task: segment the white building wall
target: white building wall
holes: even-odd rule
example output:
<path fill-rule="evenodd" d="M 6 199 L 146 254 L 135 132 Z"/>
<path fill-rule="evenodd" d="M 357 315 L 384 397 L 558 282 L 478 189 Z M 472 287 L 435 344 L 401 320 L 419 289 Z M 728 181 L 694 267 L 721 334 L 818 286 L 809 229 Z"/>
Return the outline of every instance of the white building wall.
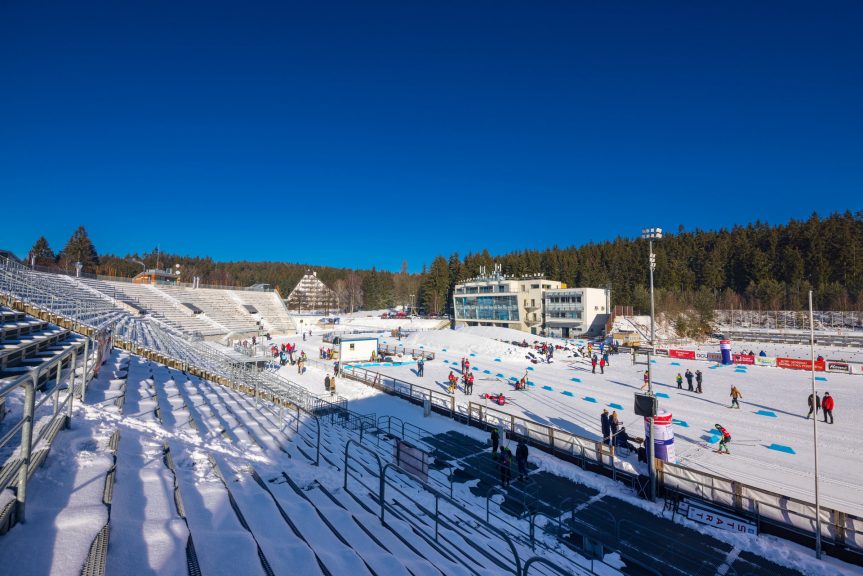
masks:
<path fill-rule="evenodd" d="M 366 362 L 370 361 L 373 355 L 377 353 L 378 347 L 378 338 L 367 338 L 369 339 L 347 340 L 341 340 L 339 346 L 339 361 L 343 363 L 361 361 Z"/>

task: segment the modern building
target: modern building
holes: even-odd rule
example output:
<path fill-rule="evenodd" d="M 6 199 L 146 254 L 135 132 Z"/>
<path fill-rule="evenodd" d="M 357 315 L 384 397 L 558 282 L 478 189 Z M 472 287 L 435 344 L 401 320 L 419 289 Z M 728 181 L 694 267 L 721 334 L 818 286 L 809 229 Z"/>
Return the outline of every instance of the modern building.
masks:
<path fill-rule="evenodd" d="M 580 336 L 595 337 L 603 334 L 610 311 L 610 290 L 598 288 L 562 288 L 545 291 L 544 295 L 545 335 L 566 338 Z"/>
<path fill-rule="evenodd" d="M 480 276 L 456 284 L 454 291 L 454 318 L 456 325 L 506 327 L 536 334 L 541 333 L 543 321 L 543 291 L 561 288 L 561 282 L 546 279 L 541 274 L 519 277 L 503 275 L 498 264 L 492 274 L 486 274 L 483 267 Z"/>

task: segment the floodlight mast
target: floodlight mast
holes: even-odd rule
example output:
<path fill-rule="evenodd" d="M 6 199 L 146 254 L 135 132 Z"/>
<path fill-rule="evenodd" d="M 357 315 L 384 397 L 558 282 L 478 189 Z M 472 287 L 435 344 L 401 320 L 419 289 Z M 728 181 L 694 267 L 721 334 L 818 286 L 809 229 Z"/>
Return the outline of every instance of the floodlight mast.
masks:
<path fill-rule="evenodd" d="M 656 257 L 653 251 L 653 240 L 658 240 L 662 238 L 662 228 L 651 227 L 642 229 L 642 239 L 648 239 L 649 243 L 650 296 L 650 317 L 651 321 L 650 342 L 650 350 L 648 354 L 648 393 L 653 397 L 652 380 L 652 357 L 656 354 L 655 338 L 654 272 L 656 265 Z M 654 426 L 654 419 L 652 415 L 649 419 L 649 456 L 648 460 L 650 484 L 650 501 L 656 501 L 656 476 Z"/>

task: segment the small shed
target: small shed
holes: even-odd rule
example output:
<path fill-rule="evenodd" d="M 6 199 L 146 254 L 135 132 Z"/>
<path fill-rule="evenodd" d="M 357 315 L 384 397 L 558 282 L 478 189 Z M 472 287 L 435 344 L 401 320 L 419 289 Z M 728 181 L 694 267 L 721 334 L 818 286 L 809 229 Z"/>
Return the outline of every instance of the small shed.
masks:
<path fill-rule="evenodd" d="M 368 362 L 378 353 L 378 338 L 365 336 L 342 336 L 339 340 L 339 361 L 343 363 L 362 361 Z"/>

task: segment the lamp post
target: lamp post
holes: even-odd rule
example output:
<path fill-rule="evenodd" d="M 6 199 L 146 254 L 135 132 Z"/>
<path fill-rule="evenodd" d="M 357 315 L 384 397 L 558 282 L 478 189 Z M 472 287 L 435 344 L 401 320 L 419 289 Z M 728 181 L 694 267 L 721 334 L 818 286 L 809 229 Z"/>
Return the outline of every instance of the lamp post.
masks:
<path fill-rule="evenodd" d="M 810 289 L 809 295 L 810 331 L 811 373 L 811 396 L 814 415 L 813 420 L 814 469 L 815 505 L 816 535 L 816 547 L 815 551 L 817 559 L 821 559 L 821 529 L 818 474 L 818 446 L 817 423 L 818 419 L 817 408 L 817 404 L 815 366 L 816 359 L 814 345 L 815 340 L 814 332 L 813 293 Z"/>
<path fill-rule="evenodd" d="M 648 354 L 648 394 L 653 396 L 652 381 L 652 360 L 655 353 L 655 317 L 654 294 L 654 281 L 653 277 L 656 264 L 656 258 L 652 247 L 654 239 L 658 240 L 662 238 L 662 228 L 644 228 L 642 232 L 642 238 L 649 241 L 650 298 L 651 302 L 650 313 L 651 322 L 650 343 L 650 350 Z M 656 497 L 656 479 L 654 418 L 652 415 L 649 419 L 649 434 L 650 440 L 648 464 L 650 483 L 650 498 L 653 502 Z"/>

